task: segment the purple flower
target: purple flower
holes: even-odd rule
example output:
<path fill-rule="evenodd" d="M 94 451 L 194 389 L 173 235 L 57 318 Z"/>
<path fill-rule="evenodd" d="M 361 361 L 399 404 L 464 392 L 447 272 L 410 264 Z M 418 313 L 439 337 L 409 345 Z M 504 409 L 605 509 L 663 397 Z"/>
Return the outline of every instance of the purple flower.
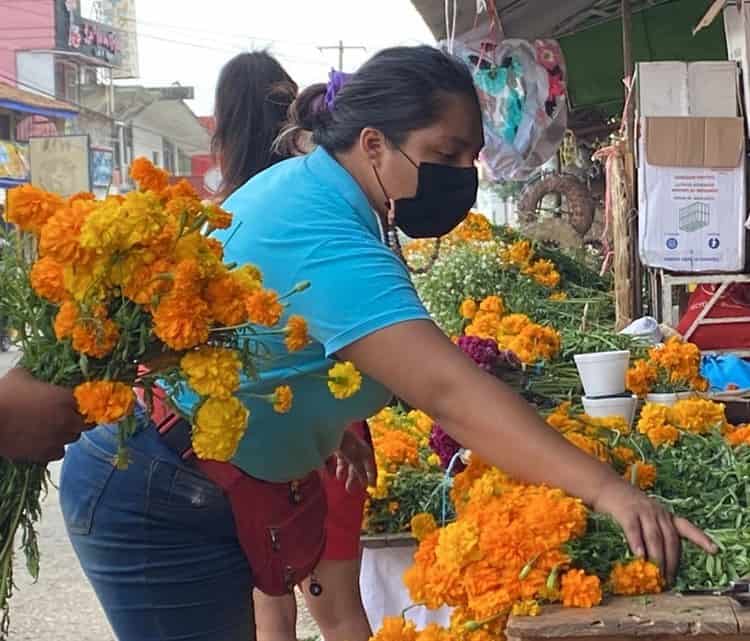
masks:
<path fill-rule="evenodd" d="M 481 368 L 490 371 L 497 363 L 500 354 L 496 342 L 490 339 L 484 339 L 472 336 L 462 336 L 458 338 L 457 344 L 461 350 L 465 353 Z"/>
<path fill-rule="evenodd" d="M 435 423 L 432 428 L 429 441 L 430 448 L 437 454 L 440 459 L 442 468 L 447 470 L 456 455 L 463 447 L 446 432 L 442 428 L 439 424 Z M 465 469 L 465 465 L 459 458 L 453 463 L 452 474 L 457 474 Z"/>

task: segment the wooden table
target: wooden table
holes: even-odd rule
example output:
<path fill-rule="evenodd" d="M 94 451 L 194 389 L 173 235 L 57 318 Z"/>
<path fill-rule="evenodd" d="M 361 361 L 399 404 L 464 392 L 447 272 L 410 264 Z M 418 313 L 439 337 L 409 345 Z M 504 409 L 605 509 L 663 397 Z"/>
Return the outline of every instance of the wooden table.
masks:
<path fill-rule="evenodd" d="M 731 599 L 719 597 L 688 596 L 665 594 L 646 597 L 608 599 L 602 606 L 588 610 L 563 608 L 558 606 L 548 606 L 544 608 L 543 614 L 537 617 L 515 617 L 510 620 L 507 631 L 508 641 L 554 641 L 558 639 L 568 641 L 620 641 L 627 638 L 637 638 L 643 641 L 676 641 L 681 638 L 693 641 L 750 641 L 750 607 L 744 608 Z"/>

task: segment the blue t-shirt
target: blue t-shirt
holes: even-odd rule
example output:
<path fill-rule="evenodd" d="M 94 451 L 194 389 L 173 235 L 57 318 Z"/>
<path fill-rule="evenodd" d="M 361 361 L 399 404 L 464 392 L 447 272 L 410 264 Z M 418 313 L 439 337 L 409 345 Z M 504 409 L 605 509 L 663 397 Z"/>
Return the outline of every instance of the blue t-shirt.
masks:
<path fill-rule="evenodd" d="M 299 314 L 307 320 L 312 343 L 301 352 L 288 353 L 280 336 L 265 337 L 263 343 L 269 347 L 269 353 L 261 357 L 260 382 L 244 381 L 237 395 L 250 410 L 249 425 L 232 463 L 258 478 L 275 482 L 297 479 L 320 467 L 340 443 L 344 430 L 350 422 L 370 417 L 390 401 L 391 393 L 377 382 L 364 376 L 361 391 L 346 400 L 336 400 L 329 392 L 325 375 L 334 362 L 329 357 L 339 350 L 376 331 L 403 321 L 430 318 L 418 297 L 404 264 L 382 241 L 378 221 L 364 193 L 350 174 L 321 147 L 307 156 L 285 161 L 254 177 L 223 204 L 234 216 L 233 227 L 216 235 L 225 245 L 225 263 L 254 264 L 263 272 L 264 286 L 284 295 L 301 281 L 310 281 L 310 288 L 291 297 L 282 324 L 288 315 Z M 284 384 L 291 386 L 295 398 L 288 414 L 277 414 L 268 402 L 256 397 Z M 190 413 L 197 399 L 190 391 L 173 399 L 183 412 Z"/>

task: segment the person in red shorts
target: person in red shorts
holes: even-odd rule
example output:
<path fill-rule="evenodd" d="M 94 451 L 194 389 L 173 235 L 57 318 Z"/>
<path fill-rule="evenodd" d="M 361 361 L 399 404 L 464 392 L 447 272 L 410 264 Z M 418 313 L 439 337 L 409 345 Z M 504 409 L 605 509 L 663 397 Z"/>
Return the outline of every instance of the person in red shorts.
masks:
<path fill-rule="evenodd" d="M 367 641 L 372 634 L 362 603 L 359 587 L 361 549 L 360 538 L 364 507 L 368 495 L 366 490 L 359 482 L 347 483 L 345 471 L 334 458 L 330 460 L 326 469 L 321 471 L 328 507 L 325 525 L 326 543 L 323 556 L 312 577 L 305 581 L 301 587 L 307 607 L 326 641 Z M 294 596 L 271 597 L 256 590 L 254 595 L 257 641 L 296 641 L 297 604 Z M 366 421 L 350 425 L 348 429 L 367 442 L 372 444 Z"/>

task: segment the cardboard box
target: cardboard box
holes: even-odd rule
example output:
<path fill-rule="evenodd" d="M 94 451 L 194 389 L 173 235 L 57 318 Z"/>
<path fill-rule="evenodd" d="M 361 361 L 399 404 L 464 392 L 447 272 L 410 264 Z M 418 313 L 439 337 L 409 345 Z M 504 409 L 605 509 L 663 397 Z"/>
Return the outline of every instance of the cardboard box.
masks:
<path fill-rule="evenodd" d="M 733 61 L 711 61 L 690 63 L 675 61 L 638 63 L 639 115 L 643 117 L 661 117 L 684 116 L 707 117 L 735 117 L 738 113 L 738 70 L 737 63 Z"/>
<path fill-rule="evenodd" d="M 728 55 L 729 59 L 738 62 L 741 69 L 742 83 L 744 98 L 744 110 L 746 118 L 750 118 L 750 8 L 749 4 L 743 4 L 741 11 L 735 6 L 729 6 L 724 9 L 723 16 Z M 747 121 L 750 127 L 750 120 Z"/>
<path fill-rule="evenodd" d="M 742 118 L 709 118 L 669 117 L 642 119 L 639 168 L 639 243 L 641 259 L 645 265 L 677 272 L 739 272 L 745 268 L 745 220 L 746 216 L 744 123 Z"/>

